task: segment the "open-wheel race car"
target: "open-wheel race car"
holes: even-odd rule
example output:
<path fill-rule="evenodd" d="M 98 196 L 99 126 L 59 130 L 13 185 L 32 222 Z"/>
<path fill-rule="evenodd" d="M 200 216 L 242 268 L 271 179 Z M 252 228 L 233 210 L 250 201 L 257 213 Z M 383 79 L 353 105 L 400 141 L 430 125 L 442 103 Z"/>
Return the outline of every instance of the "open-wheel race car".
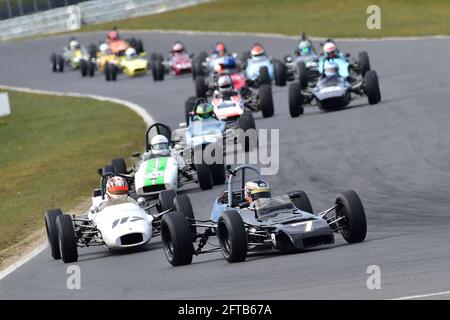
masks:
<path fill-rule="evenodd" d="M 62 259 L 64 263 L 78 262 L 78 248 L 98 246 L 104 246 L 112 250 L 121 250 L 141 247 L 149 243 L 151 239 L 160 234 L 160 225 L 163 215 L 173 210 L 173 204 L 176 194 L 174 190 L 167 190 L 160 193 L 157 200 L 151 203 L 142 198 L 136 200 L 128 196 L 127 190 L 121 195 L 112 195 L 108 189 L 109 179 L 120 179 L 120 175 L 115 172 L 111 166 L 107 166 L 99 171 L 101 176 L 100 183 L 100 188 L 95 190 L 92 199 L 92 205 L 86 213 L 78 216 L 66 214 L 60 209 L 52 209 L 45 212 L 45 224 L 52 257 L 56 260 Z"/>
<path fill-rule="evenodd" d="M 154 81 L 163 81 L 166 74 L 170 74 L 176 77 L 192 73 L 192 63 L 194 55 L 187 52 L 185 47 L 183 43 L 177 40 L 174 44 L 168 58 L 164 58 L 164 56 L 160 54 L 152 54 L 151 57 L 152 73 Z"/>
<path fill-rule="evenodd" d="M 73 70 L 80 70 L 83 77 L 90 76 L 94 76 L 95 72 L 95 65 L 93 62 L 96 53 L 91 46 L 87 47 L 82 46 L 73 36 L 69 41 L 68 45 L 62 48 L 62 54 L 52 53 L 50 57 L 51 65 L 53 72 L 64 72 L 66 66 L 71 68 Z"/>
<path fill-rule="evenodd" d="M 356 192 L 352 191 L 343 192 L 337 196 L 333 206 L 320 213 L 313 213 L 312 206 L 305 192 L 297 191 L 281 197 L 272 197 L 267 184 L 262 181 L 259 168 L 249 165 L 240 165 L 232 171 L 229 167 L 228 189 L 215 199 L 210 219 L 205 221 L 185 217 L 193 216 L 192 207 L 186 196 L 183 204 L 176 207 L 174 211 L 165 215 L 161 222 L 161 237 L 166 258 L 174 266 L 184 265 L 192 263 L 193 255 L 221 251 L 225 259 L 230 263 L 244 261 L 249 251 L 274 248 L 283 251 L 294 252 L 313 247 L 335 243 L 334 233 L 339 232 L 348 243 L 362 242 L 366 236 L 367 229 L 365 211 L 360 199 Z M 251 202 L 247 193 L 246 177 L 249 170 L 259 177 L 253 184 L 258 192 L 250 193 L 253 197 Z M 216 237 L 220 245 L 209 248 L 205 248 L 211 237 Z M 233 182 L 238 173 L 241 173 L 241 183 L 237 188 L 233 188 Z M 197 230 L 204 229 L 203 233 Z"/>

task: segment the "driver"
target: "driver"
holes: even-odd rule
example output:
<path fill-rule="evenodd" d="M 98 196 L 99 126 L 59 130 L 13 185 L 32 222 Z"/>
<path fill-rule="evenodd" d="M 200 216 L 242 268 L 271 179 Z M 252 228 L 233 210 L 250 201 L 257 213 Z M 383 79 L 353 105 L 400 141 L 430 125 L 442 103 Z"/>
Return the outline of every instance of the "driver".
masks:
<path fill-rule="evenodd" d="M 109 45 L 106 43 L 102 43 L 99 47 L 99 49 L 102 55 L 107 56 L 105 55 L 110 55 L 111 53 L 111 51 Z"/>
<path fill-rule="evenodd" d="M 156 135 L 151 139 L 150 146 L 150 150 L 144 153 L 141 159 L 145 161 L 155 157 L 162 157 L 169 156 L 170 152 L 169 147 L 169 140 L 163 135 Z"/>
<path fill-rule="evenodd" d="M 126 55 L 127 59 L 131 59 L 137 56 L 137 53 L 135 49 L 131 47 L 129 47 L 125 52 L 125 57 Z"/>
<path fill-rule="evenodd" d="M 297 55 L 298 56 L 308 56 L 312 55 L 313 51 L 312 42 L 306 39 L 307 40 L 302 40 L 298 43 L 297 48 L 295 52 Z"/>
<path fill-rule="evenodd" d="M 195 112 L 199 120 L 203 120 L 216 119 L 214 112 L 214 108 L 212 105 L 212 104 L 205 102 L 207 103 L 202 103 L 197 106 Z"/>
<path fill-rule="evenodd" d="M 244 192 L 245 200 L 249 203 L 253 204 L 252 203 L 256 204 L 257 202 L 264 201 L 264 199 L 271 199 L 271 189 L 267 182 L 260 180 L 253 180 L 251 181 L 250 181 L 245 184 Z"/>
<path fill-rule="evenodd" d="M 327 59 L 337 58 L 338 56 L 338 52 L 337 47 L 334 41 L 330 40 L 329 40 L 324 44 L 323 49 L 323 51 Z"/>
<path fill-rule="evenodd" d="M 74 38 L 69 42 L 69 49 L 70 51 L 74 51 L 81 48 L 79 41 Z"/>
<path fill-rule="evenodd" d="M 223 74 L 221 75 L 220 75 L 217 82 L 218 90 L 216 90 L 215 95 L 216 98 L 228 99 L 233 96 L 237 94 L 236 93 L 234 89 L 233 82 L 231 76 L 228 74 Z"/>
<path fill-rule="evenodd" d="M 126 181 L 123 177 L 117 176 L 112 177 L 108 178 L 106 185 L 106 200 L 118 201 L 122 201 L 127 199 L 128 195 L 128 189 L 129 191 L 128 185 Z"/>
<path fill-rule="evenodd" d="M 175 42 L 172 48 L 172 52 L 171 50 L 172 55 L 176 54 L 180 54 L 184 52 L 185 52 L 185 47 L 183 43 L 179 41 L 178 41 L 176 42 Z"/>
<path fill-rule="evenodd" d="M 218 57 L 222 57 L 226 55 L 227 54 L 227 50 L 224 44 L 220 42 L 215 45 L 213 53 Z"/>
<path fill-rule="evenodd" d="M 117 29 L 114 28 L 113 30 L 108 33 L 107 37 L 107 41 L 109 42 L 113 42 L 119 40 L 120 40 L 119 33 L 118 35 Z"/>
<path fill-rule="evenodd" d="M 250 52 L 252 59 L 261 57 L 266 56 L 266 54 L 265 50 L 262 45 L 261 45 L 257 43 L 252 47 Z"/>

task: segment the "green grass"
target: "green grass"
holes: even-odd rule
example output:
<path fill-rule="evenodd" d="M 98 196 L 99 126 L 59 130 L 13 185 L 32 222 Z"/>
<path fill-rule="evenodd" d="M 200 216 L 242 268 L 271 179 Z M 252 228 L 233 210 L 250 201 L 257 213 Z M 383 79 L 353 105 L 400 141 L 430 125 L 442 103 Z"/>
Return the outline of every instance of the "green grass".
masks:
<path fill-rule="evenodd" d="M 311 36 L 334 37 L 375 37 L 398 36 L 419 36 L 441 34 L 450 35 L 450 1 L 446 0 L 338 0 L 220 0 L 213 2 L 160 14 L 83 27 L 82 31 L 109 30 L 115 25 L 122 29 L 182 29 L 202 31 L 236 31 L 278 33 L 290 35 L 298 35 L 304 31 Z M 381 30 L 369 30 L 366 26 L 366 21 L 369 15 L 365 11 L 370 4 L 375 4 L 381 7 Z"/>
<path fill-rule="evenodd" d="M 125 107 L 107 102 L 101 102 L 91 99 L 58 97 L 21 93 L 9 91 L 12 115 L 0 119 L 0 175 L 4 181 L 0 185 L 0 250 L 18 242 L 26 237 L 29 233 L 44 227 L 43 213 L 47 208 L 60 207 L 64 210 L 70 210 L 79 202 L 91 196 L 91 192 L 98 184 L 98 176 L 96 170 L 115 157 L 125 156 L 142 148 L 142 140 L 145 134 L 145 125 L 140 117 Z"/>

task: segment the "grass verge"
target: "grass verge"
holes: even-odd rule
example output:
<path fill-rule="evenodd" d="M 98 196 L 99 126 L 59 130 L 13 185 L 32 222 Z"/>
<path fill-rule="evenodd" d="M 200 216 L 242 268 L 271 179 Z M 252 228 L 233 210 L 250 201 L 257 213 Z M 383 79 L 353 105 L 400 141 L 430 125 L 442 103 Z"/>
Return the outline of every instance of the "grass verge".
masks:
<path fill-rule="evenodd" d="M 297 35 L 304 31 L 311 36 L 332 37 L 367 37 L 372 38 L 394 36 L 450 35 L 450 0 L 433 0 L 427 1 L 417 0 L 315 0 L 220 0 L 208 3 L 160 14 L 117 21 L 96 25 L 83 26 L 82 31 L 110 30 L 114 26 L 124 29 L 182 29 L 200 31 L 229 31 L 278 33 L 290 35 Z M 366 11 L 368 6 L 375 4 L 381 8 L 381 30 L 369 30 L 365 24 L 369 15 Z"/>
<path fill-rule="evenodd" d="M 43 217 L 44 211 L 49 208 L 60 207 L 64 210 L 72 209 L 83 200 L 90 197 L 99 180 L 96 170 L 115 157 L 124 156 L 141 149 L 146 126 L 141 118 L 131 110 L 116 104 L 83 98 L 61 97 L 23 93 L 8 91 L 12 114 L 0 119 L 0 174 L 4 181 L 0 186 L 0 251 L 19 242 L 32 233 L 44 226 Z"/>

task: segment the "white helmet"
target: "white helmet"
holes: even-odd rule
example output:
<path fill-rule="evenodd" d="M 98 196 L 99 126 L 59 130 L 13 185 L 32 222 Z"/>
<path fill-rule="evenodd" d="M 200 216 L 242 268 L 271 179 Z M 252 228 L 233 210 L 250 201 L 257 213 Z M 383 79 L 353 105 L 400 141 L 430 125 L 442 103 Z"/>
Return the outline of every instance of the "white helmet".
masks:
<path fill-rule="evenodd" d="M 108 54 L 110 52 L 110 48 L 108 44 L 106 43 L 102 43 L 99 47 L 100 52 L 103 54 Z"/>
<path fill-rule="evenodd" d="M 78 49 L 80 46 L 79 42 L 76 40 L 71 40 L 69 43 L 69 49 L 72 50 Z"/>
<path fill-rule="evenodd" d="M 327 57 L 335 57 L 337 53 L 337 48 L 335 43 L 331 42 L 326 42 L 323 48 L 323 50 Z"/>
<path fill-rule="evenodd" d="M 126 49 L 125 54 L 128 58 L 129 56 L 129 58 L 134 56 L 137 55 L 136 50 L 134 48 L 130 47 L 131 48 Z"/>
<path fill-rule="evenodd" d="M 125 200 L 128 196 L 128 185 L 125 179 L 119 176 L 116 176 L 108 178 L 106 185 L 106 196 L 108 200 Z"/>
<path fill-rule="evenodd" d="M 337 76 L 339 66 L 338 65 L 334 60 L 326 60 L 324 64 L 324 73 L 326 77 L 330 77 Z"/>
<path fill-rule="evenodd" d="M 218 79 L 218 83 L 219 91 L 222 92 L 229 92 L 233 90 L 233 84 L 231 76 L 228 74 L 222 74 Z"/>
<path fill-rule="evenodd" d="M 157 135 L 151 139 L 151 149 L 153 154 L 156 155 L 160 155 L 165 156 L 169 154 L 169 141 L 165 136 L 161 135 Z"/>

